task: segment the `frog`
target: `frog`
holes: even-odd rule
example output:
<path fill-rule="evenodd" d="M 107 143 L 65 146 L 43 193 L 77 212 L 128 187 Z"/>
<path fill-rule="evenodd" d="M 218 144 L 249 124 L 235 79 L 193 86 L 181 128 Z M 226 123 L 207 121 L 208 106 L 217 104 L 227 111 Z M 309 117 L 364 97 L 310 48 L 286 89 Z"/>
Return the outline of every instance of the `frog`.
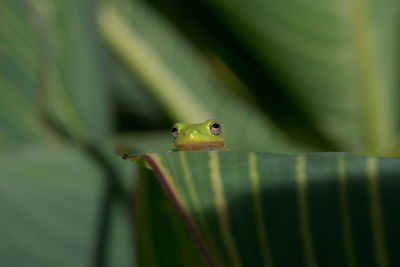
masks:
<path fill-rule="evenodd" d="M 211 119 L 203 122 L 204 123 L 191 124 L 187 124 L 182 122 L 178 122 L 174 124 L 171 128 L 171 134 L 174 140 L 175 147 L 172 151 L 200 150 L 227 150 L 226 143 L 222 132 L 221 125 L 215 120 Z"/>

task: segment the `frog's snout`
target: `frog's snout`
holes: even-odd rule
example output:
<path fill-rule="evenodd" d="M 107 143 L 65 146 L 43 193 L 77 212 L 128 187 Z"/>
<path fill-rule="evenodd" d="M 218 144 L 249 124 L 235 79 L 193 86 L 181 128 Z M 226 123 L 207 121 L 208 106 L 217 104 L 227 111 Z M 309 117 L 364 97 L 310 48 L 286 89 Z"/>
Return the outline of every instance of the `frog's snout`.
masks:
<path fill-rule="evenodd" d="M 184 136 L 187 138 L 192 139 L 196 138 L 195 137 L 198 133 L 198 131 L 197 130 L 193 130 L 189 132 L 185 132 Z"/>

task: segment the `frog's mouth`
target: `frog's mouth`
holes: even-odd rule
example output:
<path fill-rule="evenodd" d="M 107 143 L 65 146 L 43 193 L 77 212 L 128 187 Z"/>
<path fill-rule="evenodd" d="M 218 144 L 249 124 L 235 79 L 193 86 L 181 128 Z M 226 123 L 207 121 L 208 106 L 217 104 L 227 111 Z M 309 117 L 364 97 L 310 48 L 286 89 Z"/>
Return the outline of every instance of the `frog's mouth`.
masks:
<path fill-rule="evenodd" d="M 175 145 L 178 150 L 217 150 L 224 149 L 224 142 L 218 141 L 201 141 L 203 142 L 187 143 L 175 143 Z"/>

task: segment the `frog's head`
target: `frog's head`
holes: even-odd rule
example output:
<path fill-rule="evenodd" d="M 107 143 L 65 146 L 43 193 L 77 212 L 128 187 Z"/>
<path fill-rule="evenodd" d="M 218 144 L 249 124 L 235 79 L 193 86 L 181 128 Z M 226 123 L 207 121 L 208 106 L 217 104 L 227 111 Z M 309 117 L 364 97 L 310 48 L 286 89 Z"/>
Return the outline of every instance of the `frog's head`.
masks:
<path fill-rule="evenodd" d="M 187 124 L 180 122 L 174 124 L 171 129 L 171 133 L 174 139 L 176 150 L 203 150 L 224 149 L 225 145 L 224 138 L 222 133 L 221 126 L 217 121 L 213 120 L 208 120 L 199 124 Z"/>

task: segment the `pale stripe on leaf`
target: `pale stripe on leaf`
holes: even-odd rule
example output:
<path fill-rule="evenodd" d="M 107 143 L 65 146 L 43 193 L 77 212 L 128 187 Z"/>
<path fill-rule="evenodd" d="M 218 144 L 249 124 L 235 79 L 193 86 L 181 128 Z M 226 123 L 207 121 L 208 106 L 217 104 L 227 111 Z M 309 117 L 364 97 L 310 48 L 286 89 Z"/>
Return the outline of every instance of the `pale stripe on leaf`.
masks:
<path fill-rule="evenodd" d="M 268 242 L 268 238 L 267 234 L 266 225 L 264 221 L 264 217 L 262 206 L 262 201 L 260 188 L 259 177 L 257 166 L 257 155 L 252 151 L 249 155 L 249 176 L 251 180 L 253 201 L 254 209 L 256 220 L 258 235 L 260 246 L 261 253 L 265 267 L 266 266 L 274 267 L 270 250 Z"/>
<path fill-rule="evenodd" d="M 221 178 L 218 155 L 214 150 L 209 152 L 210 159 L 209 163 L 210 167 L 210 177 L 213 189 L 215 196 L 215 203 L 220 229 L 222 235 L 222 239 L 227 250 L 229 256 L 233 265 L 238 267 L 242 265 L 239 255 L 240 255 L 236 247 L 236 243 L 234 240 L 231 229 L 230 224 L 229 216 L 222 183 Z"/>
<path fill-rule="evenodd" d="M 192 176 L 185 156 L 183 152 L 179 153 L 180 161 L 184 175 L 184 179 L 189 192 L 189 194 L 194 206 L 194 210 L 193 210 L 196 214 L 200 221 L 200 224 L 208 241 L 211 243 L 210 246 L 213 247 L 214 241 L 213 237 L 212 236 L 202 209 L 199 199 L 197 195 L 195 187 L 192 180 Z M 222 266 L 222 262 L 217 255 L 213 254 L 213 259 L 216 261 L 218 266 Z M 200 230 L 201 229 L 196 226 L 195 227 Z"/>

